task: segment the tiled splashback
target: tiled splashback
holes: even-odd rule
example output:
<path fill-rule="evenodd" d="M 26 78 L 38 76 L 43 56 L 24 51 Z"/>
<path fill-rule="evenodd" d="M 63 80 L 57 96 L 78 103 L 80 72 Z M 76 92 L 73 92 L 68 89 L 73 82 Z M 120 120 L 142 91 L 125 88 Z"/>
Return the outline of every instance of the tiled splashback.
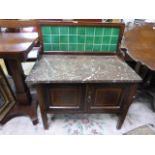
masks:
<path fill-rule="evenodd" d="M 72 26 L 42 26 L 41 28 L 43 39 L 44 50 L 45 52 L 52 51 L 76 51 L 80 52 L 84 51 L 93 52 L 116 52 L 117 50 L 117 46 L 120 33 L 120 28 L 110 27 L 91 27 L 87 26 L 83 27 L 79 26 L 78 27 Z"/>

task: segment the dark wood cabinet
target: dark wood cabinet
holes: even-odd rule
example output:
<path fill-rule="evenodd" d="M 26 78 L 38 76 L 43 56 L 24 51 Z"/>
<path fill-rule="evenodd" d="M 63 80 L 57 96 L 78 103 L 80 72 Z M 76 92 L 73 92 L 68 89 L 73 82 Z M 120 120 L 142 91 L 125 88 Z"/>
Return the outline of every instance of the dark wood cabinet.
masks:
<path fill-rule="evenodd" d="M 117 128 L 121 128 L 129 107 L 132 102 L 135 95 L 137 85 L 142 79 L 128 66 L 119 58 L 115 56 L 100 56 L 60 55 L 55 55 L 49 56 L 44 54 L 33 69 L 30 75 L 26 79 L 27 83 L 32 84 L 36 87 L 37 91 L 39 104 L 40 106 L 44 127 L 46 130 L 48 127 L 47 113 L 56 114 L 66 114 L 70 113 L 74 114 L 79 113 L 115 113 L 119 114 Z"/>
<path fill-rule="evenodd" d="M 120 115 L 117 128 L 120 128 L 125 118 L 128 108 L 132 102 L 134 98 L 136 90 L 136 85 L 138 84 L 133 83 L 127 84 L 129 83 L 117 83 L 113 84 L 107 83 L 83 83 L 75 84 L 69 83 L 67 84 L 61 83 L 57 84 L 41 84 L 37 85 L 37 91 L 41 108 L 43 121 L 45 129 L 49 128 L 48 127 L 47 118 L 46 114 L 49 113 L 53 114 L 76 113 L 114 113 L 120 114 Z"/>
<path fill-rule="evenodd" d="M 78 22 L 80 23 L 72 22 L 52 22 L 48 20 L 45 21 L 39 20 L 39 30 L 41 43 L 43 46 L 43 52 L 39 60 L 26 80 L 27 83 L 36 87 L 37 89 L 38 99 L 41 111 L 44 127 L 46 129 L 48 128 L 47 113 L 53 113 L 51 114 L 60 113 L 101 113 L 106 112 L 119 114 L 119 118 L 117 128 L 121 127 L 125 118 L 126 114 L 135 94 L 137 84 L 142 80 L 122 59 L 122 55 L 119 49 L 125 25 L 116 23 L 108 23 Z M 54 43 L 55 37 L 60 38 L 64 37 L 64 34 L 67 34 L 66 39 L 59 39 L 59 42 Z"/>

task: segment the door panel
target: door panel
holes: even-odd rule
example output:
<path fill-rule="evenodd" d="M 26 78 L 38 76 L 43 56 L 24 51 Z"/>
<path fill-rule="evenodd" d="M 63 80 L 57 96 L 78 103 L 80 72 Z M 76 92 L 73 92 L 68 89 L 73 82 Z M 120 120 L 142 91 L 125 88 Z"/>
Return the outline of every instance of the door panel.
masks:
<path fill-rule="evenodd" d="M 111 109 L 115 110 L 119 110 L 125 94 L 127 90 L 127 87 L 125 85 L 121 84 L 94 84 L 90 86 L 89 86 L 87 94 L 88 102 L 88 109 L 89 111 L 93 111 L 97 110 L 100 111 L 107 109 L 105 110 Z"/>
<path fill-rule="evenodd" d="M 78 110 L 82 109 L 84 102 L 84 92 L 83 87 L 79 84 L 53 84 L 55 85 L 50 85 L 49 89 L 48 87 L 48 91 L 49 107 L 52 109 L 74 109 Z"/>
<path fill-rule="evenodd" d="M 120 98 L 121 92 L 122 94 L 122 89 L 120 88 L 97 88 L 95 91 L 95 99 L 93 105 L 98 106 L 108 106 L 113 105 L 111 106 L 115 105 L 115 106 L 119 104 L 119 102 L 118 102 Z"/>

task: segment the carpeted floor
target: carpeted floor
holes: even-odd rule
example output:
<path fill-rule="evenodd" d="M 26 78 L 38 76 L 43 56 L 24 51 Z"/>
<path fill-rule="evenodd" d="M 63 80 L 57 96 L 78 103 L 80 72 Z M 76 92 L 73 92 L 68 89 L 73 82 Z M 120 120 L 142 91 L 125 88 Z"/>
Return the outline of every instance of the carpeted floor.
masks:
<path fill-rule="evenodd" d="M 36 135 L 40 134 L 65 135 L 81 134 L 82 135 L 113 135 L 118 134 L 116 135 L 127 134 L 125 133 L 130 134 L 130 131 L 138 127 L 143 128 L 144 128 L 143 125 L 147 125 L 148 128 L 151 128 L 152 132 L 152 135 L 155 130 L 155 113 L 151 111 L 151 107 L 149 101 L 145 96 L 144 94 L 141 94 L 134 102 L 130 107 L 130 108 L 125 121 L 121 129 L 119 130 L 116 129 L 116 125 L 118 117 L 114 114 L 85 114 L 59 115 L 55 115 L 53 116 L 49 115 L 49 123 L 50 125 L 49 130 L 44 130 L 43 127 L 39 109 L 38 110 L 39 120 L 39 124 L 35 126 L 33 126 L 29 118 L 25 117 L 21 117 L 15 118 L 13 119 L 3 126 L 0 126 L 0 133 L 1 135 L 12 134 L 21 134 L 28 135 L 26 134 L 32 135 L 32 134 Z M 135 134 L 145 134 L 145 131 L 147 135 L 148 134 L 145 129 L 143 133 L 142 133 L 140 129 L 136 130 Z M 135 132 L 131 132 L 132 135 Z"/>

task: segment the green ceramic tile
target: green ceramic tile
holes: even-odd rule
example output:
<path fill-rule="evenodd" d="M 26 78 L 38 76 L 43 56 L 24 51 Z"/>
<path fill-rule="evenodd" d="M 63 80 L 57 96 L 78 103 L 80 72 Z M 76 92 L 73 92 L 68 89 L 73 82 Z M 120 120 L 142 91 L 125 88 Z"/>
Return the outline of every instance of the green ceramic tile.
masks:
<path fill-rule="evenodd" d="M 64 51 L 68 51 L 68 44 L 60 44 L 60 50 Z"/>
<path fill-rule="evenodd" d="M 69 34 L 71 34 L 75 35 L 77 31 L 77 27 L 69 27 Z"/>
<path fill-rule="evenodd" d="M 51 44 L 44 44 L 44 50 L 47 51 L 51 51 Z"/>
<path fill-rule="evenodd" d="M 43 42 L 46 43 L 50 43 L 51 41 L 51 39 L 49 35 L 44 35 L 43 38 Z"/>
<path fill-rule="evenodd" d="M 110 37 L 108 36 L 104 36 L 102 39 L 102 43 L 105 44 L 109 44 L 110 41 Z"/>
<path fill-rule="evenodd" d="M 50 27 L 48 26 L 42 26 L 41 29 L 42 33 L 45 34 L 50 34 Z"/>
<path fill-rule="evenodd" d="M 103 45 L 94 45 L 93 47 L 93 51 L 101 51 L 101 46 Z"/>
<path fill-rule="evenodd" d="M 92 51 L 93 45 L 94 44 L 85 44 L 85 51 Z"/>
<path fill-rule="evenodd" d="M 104 35 L 111 35 L 111 28 L 105 28 L 104 31 Z"/>
<path fill-rule="evenodd" d="M 57 35 L 52 35 L 51 38 L 51 42 L 54 43 L 59 43 L 59 36 Z"/>
<path fill-rule="evenodd" d="M 63 35 L 61 36 L 60 37 L 60 43 L 68 43 L 69 39 L 70 38 L 66 35 L 67 36 Z"/>
<path fill-rule="evenodd" d="M 59 27 L 57 26 L 51 26 L 51 34 L 59 34 Z"/>
<path fill-rule="evenodd" d="M 84 51 L 84 44 L 78 44 L 77 49 L 79 51 Z"/>
<path fill-rule="evenodd" d="M 59 51 L 60 50 L 59 45 L 60 44 L 52 44 L 52 50 L 57 51 Z"/>
<path fill-rule="evenodd" d="M 113 35 L 119 35 L 120 31 L 120 29 L 118 28 L 113 28 Z"/>
<path fill-rule="evenodd" d="M 102 45 L 102 51 L 108 51 L 108 46 L 106 45 Z"/>
<path fill-rule="evenodd" d="M 94 35 L 94 27 L 87 27 L 86 30 L 86 35 Z"/>
<path fill-rule="evenodd" d="M 81 35 L 85 35 L 85 27 L 78 27 L 78 34 Z"/>
<path fill-rule="evenodd" d="M 77 51 L 77 44 L 69 44 L 69 51 Z"/>
<path fill-rule="evenodd" d="M 117 43 L 119 35 L 120 30 L 119 28 L 91 27 L 78 27 L 70 26 L 72 27 L 62 26 L 43 26 L 42 29 L 44 46 L 45 51 L 49 51 L 53 50 L 54 51 L 58 51 L 62 50 L 64 51 L 68 51 L 68 49 L 71 51 L 95 51 L 93 52 L 98 51 L 105 52 L 103 51 L 115 52 L 117 48 Z M 94 35 L 95 33 L 95 37 Z M 60 42 L 60 46 L 59 44 Z"/>
<path fill-rule="evenodd" d="M 69 36 L 69 43 L 78 43 L 78 37 L 76 36 Z"/>
<path fill-rule="evenodd" d="M 60 26 L 60 34 L 68 34 L 69 32 L 69 28 L 65 26 Z"/>
<path fill-rule="evenodd" d="M 83 36 L 78 36 L 78 43 L 84 43 L 85 41 L 85 37 Z"/>
<path fill-rule="evenodd" d="M 117 45 L 110 45 L 109 50 L 110 51 L 116 51 L 117 49 Z"/>
<path fill-rule="evenodd" d="M 90 44 L 94 44 L 93 43 L 94 38 L 92 37 L 88 37 L 87 35 L 86 39 L 86 43 Z"/>
<path fill-rule="evenodd" d="M 101 27 L 96 27 L 95 30 L 95 35 L 102 35 L 103 33 L 103 28 Z"/>
<path fill-rule="evenodd" d="M 111 37 L 111 44 L 116 44 L 118 40 L 118 37 Z"/>
<path fill-rule="evenodd" d="M 94 39 L 94 43 L 97 44 L 102 44 L 102 37 L 95 37 Z"/>

